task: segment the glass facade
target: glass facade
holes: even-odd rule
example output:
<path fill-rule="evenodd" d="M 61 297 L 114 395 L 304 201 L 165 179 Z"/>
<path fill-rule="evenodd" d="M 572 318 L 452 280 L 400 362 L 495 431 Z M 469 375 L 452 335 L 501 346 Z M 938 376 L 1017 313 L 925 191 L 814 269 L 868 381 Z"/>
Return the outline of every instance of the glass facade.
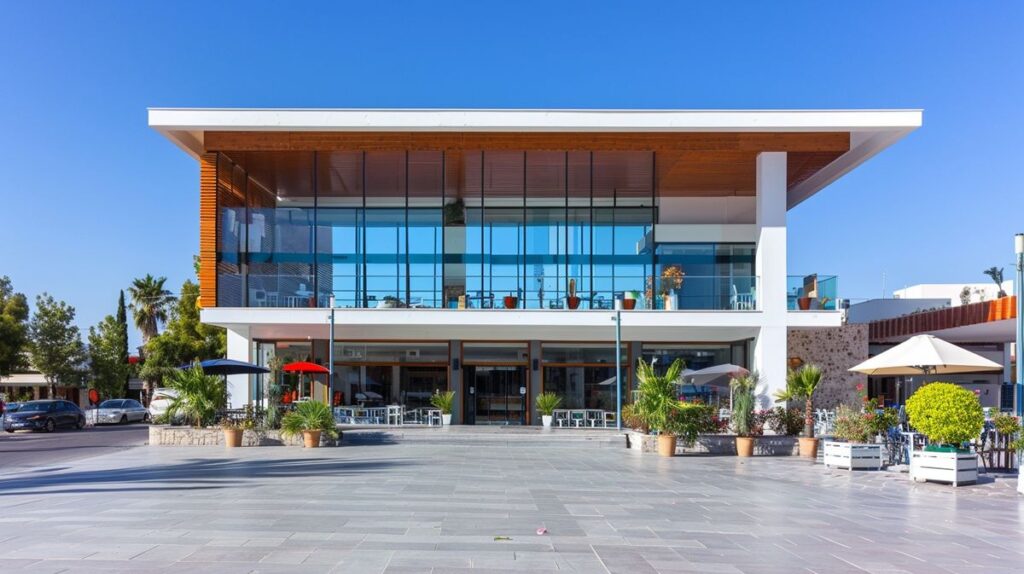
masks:
<path fill-rule="evenodd" d="M 753 276 L 753 245 L 656 244 L 655 153 L 647 151 L 598 152 L 518 151 L 445 151 L 224 152 L 217 155 L 217 183 L 219 210 L 217 235 L 218 307 L 323 307 L 334 294 L 338 308 L 454 308 L 462 304 L 470 308 L 556 308 L 611 309 L 615 298 L 632 291 L 646 308 L 725 309 L 752 308 L 756 288 Z"/>

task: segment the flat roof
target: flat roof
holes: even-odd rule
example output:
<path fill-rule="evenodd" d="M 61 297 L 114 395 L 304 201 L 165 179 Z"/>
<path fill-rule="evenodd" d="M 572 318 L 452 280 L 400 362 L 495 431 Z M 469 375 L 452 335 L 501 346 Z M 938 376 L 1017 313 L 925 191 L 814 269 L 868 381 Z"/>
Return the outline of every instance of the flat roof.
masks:
<path fill-rule="evenodd" d="M 793 207 L 923 124 L 921 109 L 812 110 L 527 109 L 355 109 L 149 108 L 149 125 L 194 157 L 205 152 L 206 132 L 397 132 L 420 133 L 692 133 L 850 133 L 850 145 L 847 151 L 789 190 L 789 206 Z"/>

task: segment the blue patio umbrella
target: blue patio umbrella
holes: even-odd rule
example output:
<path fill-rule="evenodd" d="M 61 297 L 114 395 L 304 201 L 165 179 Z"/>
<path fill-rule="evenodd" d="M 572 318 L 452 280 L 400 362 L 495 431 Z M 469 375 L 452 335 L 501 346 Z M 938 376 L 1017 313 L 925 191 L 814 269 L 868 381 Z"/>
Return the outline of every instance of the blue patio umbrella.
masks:
<path fill-rule="evenodd" d="M 210 375 L 221 375 L 223 376 L 241 374 L 256 374 L 269 373 L 270 369 L 255 364 L 229 359 L 209 359 L 199 363 L 204 373 Z M 192 368 L 191 364 L 183 365 L 179 369 L 186 370 Z"/>

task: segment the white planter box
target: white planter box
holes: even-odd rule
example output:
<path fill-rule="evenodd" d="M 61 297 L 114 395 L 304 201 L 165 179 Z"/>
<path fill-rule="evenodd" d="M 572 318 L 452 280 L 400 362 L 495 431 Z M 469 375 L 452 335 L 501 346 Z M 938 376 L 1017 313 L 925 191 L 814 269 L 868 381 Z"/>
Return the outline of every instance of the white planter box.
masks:
<path fill-rule="evenodd" d="M 951 483 L 954 487 L 967 483 L 977 483 L 978 471 L 977 455 L 973 453 L 916 451 L 911 452 L 911 461 L 909 474 L 911 479 L 919 482 L 934 481 Z"/>
<path fill-rule="evenodd" d="M 882 444 L 870 444 L 835 442 L 824 442 L 824 463 L 826 467 L 844 468 L 849 470 L 860 469 L 870 469 L 881 470 L 883 462 Z"/>

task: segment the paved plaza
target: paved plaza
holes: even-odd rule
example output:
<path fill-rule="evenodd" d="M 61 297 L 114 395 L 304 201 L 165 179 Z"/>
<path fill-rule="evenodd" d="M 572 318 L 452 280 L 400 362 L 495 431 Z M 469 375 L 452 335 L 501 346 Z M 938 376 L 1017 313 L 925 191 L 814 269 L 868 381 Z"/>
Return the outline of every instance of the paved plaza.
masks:
<path fill-rule="evenodd" d="M 1024 505 L 1015 493 L 1013 480 L 987 478 L 977 486 L 914 485 L 897 473 L 835 471 L 794 458 L 681 457 L 666 459 L 609 448 L 462 446 L 401 442 L 309 450 L 281 447 L 235 449 L 138 447 L 64 464 L 19 471 L 0 470 L 0 568 L 4 572 L 373 572 L 402 573 L 565 571 L 640 574 L 654 572 L 873 572 L 968 573 L 1019 572 L 1024 558 Z"/>

